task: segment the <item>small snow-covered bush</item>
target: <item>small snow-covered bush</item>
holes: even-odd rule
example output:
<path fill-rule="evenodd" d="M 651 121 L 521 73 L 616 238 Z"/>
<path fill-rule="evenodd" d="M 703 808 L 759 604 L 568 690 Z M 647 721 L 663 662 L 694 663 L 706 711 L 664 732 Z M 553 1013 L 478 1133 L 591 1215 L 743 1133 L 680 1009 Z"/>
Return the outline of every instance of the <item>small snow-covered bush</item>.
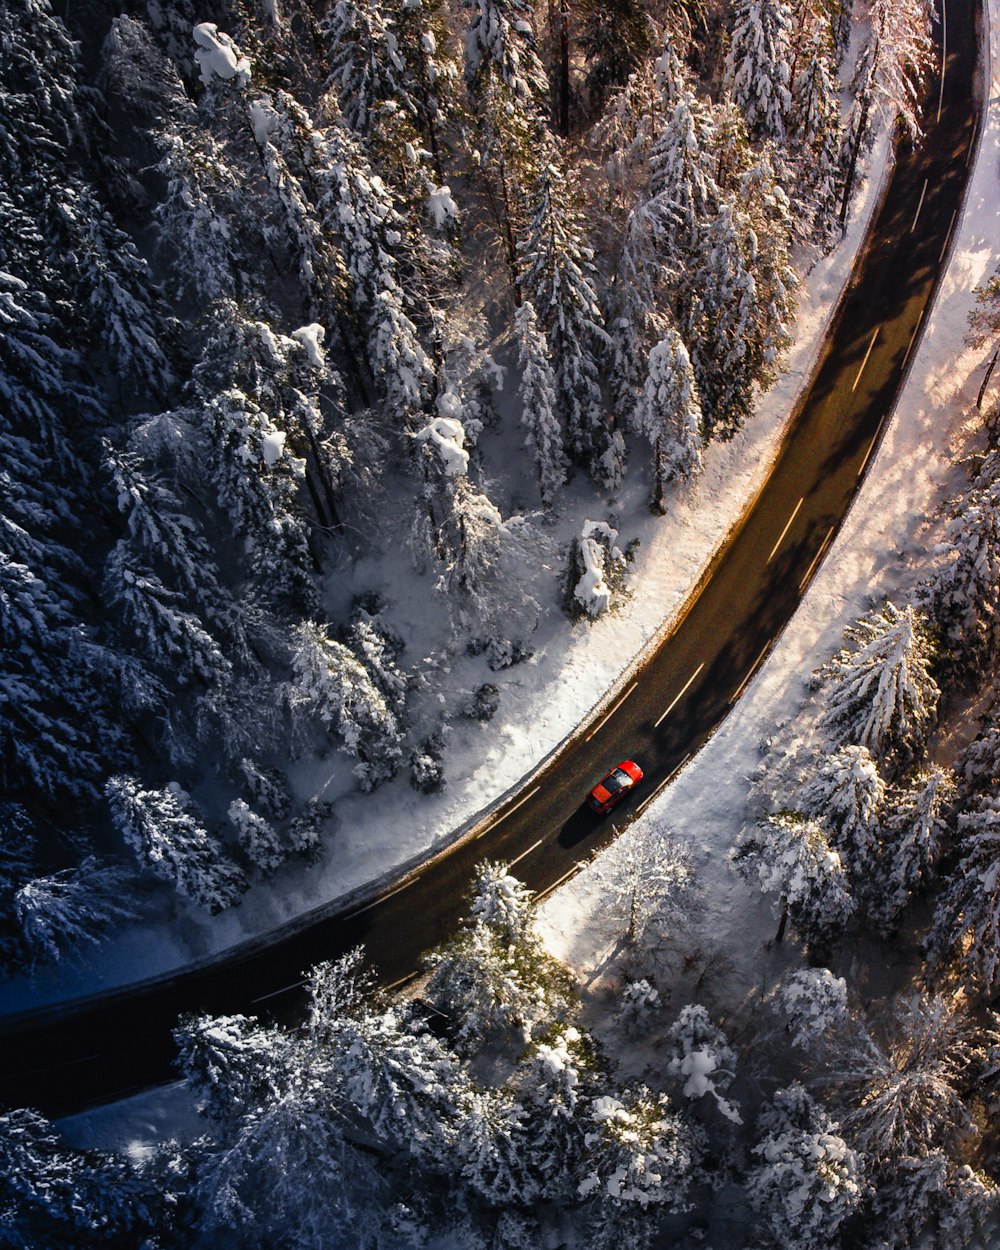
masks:
<path fill-rule="evenodd" d="M 429 794 L 442 789 L 445 784 L 443 759 L 443 744 L 440 738 L 435 735 L 423 740 L 417 749 L 410 756 L 410 783 L 413 788 L 424 794 Z"/>
<path fill-rule="evenodd" d="M 570 550 L 565 602 L 566 613 L 575 620 L 584 617 L 595 619 L 614 607 L 615 593 L 623 589 L 628 560 L 625 552 L 617 545 L 618 531 L 605 522 L 586 520 L 579 536 L 573 540 Z"/>
<path fill-rule="evenodd" d="M 497 686 L 490 683 L 483 683 L 472 691 L 463 710 L 465 715 L 471 719 L 475 719 L 483 723 L 489 722 L 499 709 L 500 701 L 500 692 Z"/>
<path fill-rule="evenodd" d="M 618 1023 L 627 1037 L 635 1039 L 647 1033 L 661 1006 L 659 991 L 644 978 L 628 982 L 624 988 L 617 1013 Z"/>

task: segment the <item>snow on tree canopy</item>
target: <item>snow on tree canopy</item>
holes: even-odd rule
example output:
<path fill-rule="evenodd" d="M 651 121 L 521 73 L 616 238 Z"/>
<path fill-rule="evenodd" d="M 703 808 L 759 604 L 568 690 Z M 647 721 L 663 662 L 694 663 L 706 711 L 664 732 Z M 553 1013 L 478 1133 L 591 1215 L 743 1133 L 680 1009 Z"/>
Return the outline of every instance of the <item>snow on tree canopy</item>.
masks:
<path fill-rule="evenodd" d="M 605 523 L 587 520 L 584 524 L 580 539 L 580 552 L 586 570 L 574 590 L 574 596 L 584 607 L 591 618 L 595 618 L 609 609 L 611 602 L 611 590 L 605 580 L 605 561 L 604 548 L 598 539 L 605 538 L 613 550 L 619 532 Z"/>
<path fill-rule="evenodd" d="M 316 369 L 323 369 L 325 365 L 325 354 L 322 346 L 325 338 L 325 330 L 323 326 L 317 323 L 312 323 L 292 331 L 290 337 L 300 343 L 305 350 L 309 364 Z"/>
<path fill-rule="evenodd" d="M 428 197 L 427 209 L 429 217 L 436 229 L 443 230 L 456 224 L 459 216 L 459 210 L 448 185 L 431 187 Z"/>
<path fill-rule="evenodd" d="M 238 47 L 228 34 L 219 31 L 215 23 L 208 22 L 195 25 L 191 33 L 198 47 L 194 54 L 194 58 L 199 67 L 202 81 L 207 86 L 211 85 L 215 76 L 225 81 L 236 79 L 236 86 L 243 87 L 249 83 L 251 76 L 251 61 L 243 55 Z"/>
<path fill-rule="evenodd" d="M 464 476 L 468 470 L 469 454 L 464 450 L 465 432 L 461 422 L 451 417 L 439 417 L 432 420 L 422 429 L 413 435 L 414 439 L 427 444 L 436 450 L 445 473 L 450 477 Z"/>

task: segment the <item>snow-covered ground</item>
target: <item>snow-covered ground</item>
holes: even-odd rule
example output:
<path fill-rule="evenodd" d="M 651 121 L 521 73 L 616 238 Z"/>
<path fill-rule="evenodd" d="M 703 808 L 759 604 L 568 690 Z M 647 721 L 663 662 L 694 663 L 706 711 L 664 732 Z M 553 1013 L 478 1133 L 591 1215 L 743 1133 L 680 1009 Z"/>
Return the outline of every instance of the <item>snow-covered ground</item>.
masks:
<path fill-rule="evenodd" d="M 779 736 L 805 697 L 804 679 L 838 647 L 844 626 L 864 611 L 871 599 L 903 588 L 917 575 L 935 510 L 956 486 L 955 452 L 976 439 L 974 403 L 986 361 L 963 343 L 973 291 L 995 264 L 1000 165 L 1000 0 L 990 0 L 990 56 L 986 79 L 989 105 L 965 210 L 956 228 L 950 263 L 899 404 L 858 499 L 794 619 L 724 725 L 625 836 L 674 836 L 690 846 L 699 884 L 693 914 L 667 952 L 702 996 L 727 1015 L 794 957 L 792 950 L 764 951 L 776 923 L 766 902 L 731 872 L 727 856 L 744 819 L 749 777 L 760 761 L 759 743 Z M 497 745 L 484 762 L 480 740 L 449 754 L 451 782 L 444 798 L 429 801 L 396 793 L 359 798 L 344 819 L 339 849 L 348 852 L 289 907 L 312 905 L 332 883 L 351 889 L 386 868 L 389 846 L 402 856 L 418 855 L 465 821 L 554 747 L 589 708 L 589 693 L 657 635 L 729 525 L 763 478 L 798 386 L 806 376 L 878 190 L 873 179 L 855 216 L 847 243 L 810 275 L 803 294 L 799 331 L 788 374 L 765 400 L 761 416 L 737 443 L 711 449 L 699 496 L 687 499 L 677 515 L 683 529 L 663 526 L 661 547 L 653 534 L 645 551 L 626 613 L 574 633 L 564 651 L 540 657 L 498 719 L 485 729 Z M 613 847 L 539 905 L 539 919 L 550 950 L 572 964 L 585 984 L 594 980 L 621 937 L 623 924 L 608 914 L 606 883 L 616 861 Z M 61 1122 L 60 1128 L 74 1144 L 142 1152 L 169 1134 L 183 1134 L 193 1115 L 189 1098 L 180 1086 L 170 1086 Z M 89 988 L 151 967 L 140 936 L 120 944 L 84 975 Z M 163 933 L 162 967 L 183 958 L 184 948 Z M 268 922 L 263 908 L 241 910 L 245 930 Z M 38 982 L 32 993 L 54 996 L 72 987 Z M 404 846 L 393 836 L 405 820 L 412 834 Z M 884 169 L 885 147 L 876 152 L 872 168 Z"/>

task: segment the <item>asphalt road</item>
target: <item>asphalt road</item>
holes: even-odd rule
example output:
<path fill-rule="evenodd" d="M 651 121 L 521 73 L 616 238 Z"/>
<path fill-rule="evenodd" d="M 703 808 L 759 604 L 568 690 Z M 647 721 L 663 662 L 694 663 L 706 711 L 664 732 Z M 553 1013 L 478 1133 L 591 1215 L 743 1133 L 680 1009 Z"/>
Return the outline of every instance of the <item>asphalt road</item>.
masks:
<path fill-rule="evenodd" d="M 582 802 L 592 783 L 621 758 L 639 759 L 647 779 L 613 816 L 615 827 L 627 823 L 719 725 L 787 623 L 850 506 L 894 402 L 943 263 L 965 187 L 975 139 L 979 10 L 972 0 L 947 0 L 948 12 L 936 31 L 945 51 L 927 89 L 924 113 L 925 141 L 915 150 L 904 144 L 865 252 L 836 316 L 824 355 L 790 430 L 770 478 L 737 531 L 730 536 L 676 631 L 606 709 L 517 796 L 454 847 L 387 889 L 382 898 L 322 917 L 312 916 L 208 966 L 115 994 L 0 1020 L 0 1103 L 37 1107 L 50 1116 L 66 1114 L 172 1078 L 172 1026 L 183 1011 L 238 1012 L 288 1018 L 300 1007 L 302 970 L 363 942 L 386 985 L 407 978 L 418 965 L 420 953 L 452 933 L 465 908 L 474 866 L 485 857 L 513 862 L 518 876 L 539 893 L 553 888 L 613 835 L 611 820 L 593 815 Z"/>

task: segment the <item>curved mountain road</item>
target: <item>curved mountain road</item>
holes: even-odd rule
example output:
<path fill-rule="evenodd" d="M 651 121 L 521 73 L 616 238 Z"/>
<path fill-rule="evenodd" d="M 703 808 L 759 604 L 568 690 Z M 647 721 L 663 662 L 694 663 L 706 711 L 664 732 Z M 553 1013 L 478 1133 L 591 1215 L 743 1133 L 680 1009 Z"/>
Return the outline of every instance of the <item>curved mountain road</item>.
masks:
<path fill-rule="evenodd" d="M 301 1008 L 302 969 L 363 942 L 387 985 L 409 977 L 422 952 L 452 932 L 464 909 L 474 866 L 484 857 L 514 861 L 518 876 L 537 892 L 552 889 L 612 835 L 611 821 L 594 816 L 581 802 L 593 782 L 622 757 L 639 759 L 647 779 L 613 816 L 618 826 L 633 817 L 718 726 L 787 623 L 851 504 L 894 403 L 940 274 L 968 178 L 976 131 L 977 34 L 982 15 L 973 0 L 937 0 L 949 7 L 936 29 L 941 64 L 928 85 L 924 109 L 925 141 L 915 150 L 904 144 L 863 255 L 839 308 L 821 362 L 792 422 L 771 475 L 744 519 L 724 544 L 680 624 L 614 701 L 508 803 L 455 845 L 400 879 L 378 898 L 318 917 L 315 913 L 209 964 L 115 993 L 0 1019 L 0 1100 L 7 1105 L 37 1107 L 49 1115 L 65 1114 L 171 1078 L 174 1053 L 171 1030 L 182 1011 L 244 1012 L 288 1018 Z"/>

